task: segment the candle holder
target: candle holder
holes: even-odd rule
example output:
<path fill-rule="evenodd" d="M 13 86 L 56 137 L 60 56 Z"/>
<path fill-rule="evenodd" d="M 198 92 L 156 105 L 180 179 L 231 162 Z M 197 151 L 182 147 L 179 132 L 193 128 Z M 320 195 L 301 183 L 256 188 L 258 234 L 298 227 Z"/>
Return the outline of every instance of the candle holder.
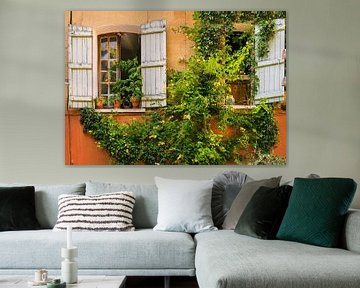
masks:
<path fill-rule="evenodd" d="M 64 259 L 61 264 L 61 279 L 67 283 L 68 284 L 78 283 L 77 282 L 78 274 L 77 263 L 75 260 L 75 256 L 76 258 L 78 254 L 78 250 L 77 247 L 73 247 L 69 248 L 61 248 L 61 255 Z"/>

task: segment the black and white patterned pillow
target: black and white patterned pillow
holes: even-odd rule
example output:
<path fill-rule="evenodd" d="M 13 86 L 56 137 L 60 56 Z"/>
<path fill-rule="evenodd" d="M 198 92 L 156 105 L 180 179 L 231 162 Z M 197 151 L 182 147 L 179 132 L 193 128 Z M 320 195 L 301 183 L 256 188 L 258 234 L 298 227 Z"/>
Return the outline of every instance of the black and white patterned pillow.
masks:
<path fill-rule="evenodd" d="M 134 227 L 132 221 L 132 213 L 135 202 L 135 197 L 133 192 L 122 191 L 124 192 L 107 193 L 99 195 L 86 196 L 70 195 L 63 194 L 58 197 L 58 217 L 57 222 L 54 228 L 55 231 L 66 230 L 69 225 L 71 226 L 74 231 L 133 231 Z"/>

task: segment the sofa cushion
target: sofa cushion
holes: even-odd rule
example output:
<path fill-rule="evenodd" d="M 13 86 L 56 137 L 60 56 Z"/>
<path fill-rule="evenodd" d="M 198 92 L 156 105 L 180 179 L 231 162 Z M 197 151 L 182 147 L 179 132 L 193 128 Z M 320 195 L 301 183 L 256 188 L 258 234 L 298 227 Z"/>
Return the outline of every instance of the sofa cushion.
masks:
<path fill-rule="evenodd" d="M 289 201 L 289 205 L 286 212 L 277 235 L 278 239 L 294 241 L 327 247 L 338 247 L 342 228 L 347 212 L 355 193 L 356 188 L 356 184 L 352 179 L 346 178 L 321 178 L 315 179 L 299 178 L 295 178 L 294 183 L 294 187 Z"/>
<path fill-rule="evenodd" d="M 359 264 L 360 260 L 360 254 L 341 249 L 319 247 L 295 242 L 275 240 L 264 240 L 237 234 L 230 230 L 220 230 L 207 233 L 200 233 L 195 236 L 196 247 L 195 265 L 198 284 L 202 288 L 261 288 L 265 287 L 288 288 L 303 288 L 307 287 L 316 288 L 350 288 L 357 287 L 360 282 Z"/>
<path fill-rule="evenodd" d="M 355 252 L 360 253 L 360 232 L 359 234 L 360 228 L 360 210 L 358 209 L 350 209 L 347 214 L 345 220 L 344 227 L 342 235 L 341 240 L 342 247 L 348 250 Z"/>
<path fill-rule="evenodd" d="M 42 229 L 52 229 L 56 223 L 58 214 L 58 197 L 62 194 L 85 195 L 85 184 L 72 184 L 50 185 L 41 185 L 25 184 L 27 185 L 17 183 L 13 184 L 5 183 L 0 183 L 0 187 L 19 186 L 35 186 L 35 199 L 36 217 L 40 224 Z"/>
<path fill-rule="evenodd" d="M 135 201 L 135 198 L 132 192 L 122 192 L 107 193 L 99 195 L 87 196 L 70 195 L 64 194 L 59 197 L 59 213 L 57 223 L 54 228 L 55 231 L 64 230 L 70 225 L 74 231 L 133 231 L 134 227 L 132 221 L 132 213 Z"/>
<path fill-rule="evenodd" d="M 134 193 L 136 200 L 134 207 L 133 214 L 133 223 L 136 229 L 147 228 L 152 228 L 156 225 L 157 221 L 158 205 L 158 195 L 157 188 L 155 184 L 131 184 L 113 183 L 91 182 L 86 182 L 86 196 L 95 195 L 113 192 L 124 191 L 130 191 Z"/>
<path fill-rule="evenodd" d="M 260 187 L 253 196 L 240 217 L 235 229 L 236 233 L 250 236 L 263 239 L 275 239 L 277 233 L 286 210 L 292 189 L 293 186 L 285 185 L 277 188 Z"/>
<path fill-rule="evenodd" d="M 255 193 L 261 186 L 273 188 L 278 187 L 281 179 L 281 177 L 272 177 L 274 178 L 252 181 L 244 184 L 236 197 L 233 202 L 230 209 L 225 217 L 223 225 L 223 229 L 230 229 L 234 230 L 237 223 L 242 213 L 252 197 Z"/>
<path fill-rule="evenodd" d="M 159 211 L 157 219 L 157 224 L 154 228 L 154 230 L 183 232 L 194 233 L 208 231 L 216 229 L 213 224 L 211 213 L 211 203 L 213 180 L 189 180 L 167 179 L 159 177 L 155 177 L 155 182 L 158 188 L 158 193 Z"/>
<path fill-rule="evenodd" d="M 305 177 L 302 178 L 308 178 L 313 179 L 320 178 L 320 176 L 319 175 L 314 173 L 311 173 L 309 174 Z M 295 178 L 294 179 L 287 181 L 281 184 L 284 185 L 294 186 L 294 182 Z"/>
<path fill-rule="evenodd" d="M 244 183 L 251 181 L 253 179 L 244 173 L 236 171 L 226 171 L 219 174 L 214 178 L 214 182 L 212 190 L 212 204 L 211 202 L 213 222 L 216 227 L 221 228 L 224 221 L 225 217 L 229 210 L 233 202 L 240 190 Z"/>
<path fill-rule="evenodd" d="M 107 270 L 107 274 L 122 270 L 125 275 L 132 273 L 136 275 L 146 270 L 151 275 L 152 271 L 170 270 L 171 271 L 194 271 L 195 245 L 191 236 L 186 233 L 153 231 L 152 229 L 146 229 L 129 232 L 72 232 L 72 238 L 74 246 L 78 247 L 78 254 L 77 261 L 79 270 L 88 271 Z M 60 270 L 62 260 L 60 251 L 62 247 L 66 247 L 66 231 L 38 230 L 30 231 L 2 232 L 0 239 L 0 269 L 23 269 L 34 270 L 44 267 L 49 270 Z"/>
<path fill-rule="evenodd" d="M 39 229 L 40 226 L 36 218 L 35 210 L 34 187 L 32 186 L 25 187 L 0 187 L 0 231 L 23 230 Z"/>

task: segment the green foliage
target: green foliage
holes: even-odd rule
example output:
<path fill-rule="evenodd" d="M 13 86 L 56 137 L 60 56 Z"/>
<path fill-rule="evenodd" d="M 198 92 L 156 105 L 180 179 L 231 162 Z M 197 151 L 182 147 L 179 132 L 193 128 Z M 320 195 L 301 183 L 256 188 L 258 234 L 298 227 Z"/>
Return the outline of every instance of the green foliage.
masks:
<path fill-rule="evenodd" d="M 215 118 L 206 112 L 207 103 L 206 97 L 197 96 L 196 101 L 188 101 L 188 109 L 173 111 L 167 115 L 168 111 L 164 113 L 155 112 L 149 115 L 145 121 L 134 121 L 130 124 L 119 123 L 110 116 L 103 115 L 90 108 L 81 109 L 81 122 L 85 132 L 90 134 L 99 146 L 106 149 L 116 164 L 130 165 L 139 164 L 159 165 L 163 164 L 220 165 L 233 162 L 246 164 L 238 152 L 249 147 L 254 147 L 258 153 L 268 153 L 275 142 L 277 134 L 272 131 L 263 131 L 264 127 L 270 129 L 274 123 L 271 117 L 272 113 L 271 107 L 263 104 L 247 113 L 241 113 L 226 109 L 222 110 L 217 119 L 219 124 L 218 128 L 224 130 L 229 127 L 235 129 L 234 134 L 230 137 L 214 133 L 210 126 L 210 120 Z"/>
<path fill-rule="evenodd" d="M 255 25 L 258 25 L 259 29 L 258 33 L 256 35 L 256 41 L 257 45 L 256 50 L 258 58 L 262 58 L 266 57 L 269 51 L 269 42 L 273 37 L 275 33 L 275 19 L 286 18 L 286 11 L 241 11 L 238 15 L 238 20 L 242 22 L 246 22 L 251 23 Z"/>
<path fill-rule="evenodd" d="M 263 102 L 258 105 L 252 110 L 251 115 L 252 126 L 257 128 L 253 131 L 256 133 L 256 139 L 254 145 L 255 150 L 261 153 L 269 154 L 271 152 L 271 148 L 276 144 L 278 133 L 279 133 L 274 116 L 273 108 Z"/>
<path fill-rule="evenodd" d="M 194 17 L 195 23 L 193 27 L 183 27 L 183 31 L 194 41 L 196 51 L 206 59 L 206 58 L 210 57 L 219 50 L 222 50 L 225 46 L 225 36 L 231 34 L 233 31 L 233 25 L 237 17 L 237 11 L 194 11 Z"/>
<path fill-rule="evenodd" d="M 259 27 L 259 31 L 256 35 L 257 43 L 256 49 L 257 55 L 259 58 L 263 58 L 267 56 L 269 51 L 269 42 L 273 37 L 275 34 L 275 24 L 274 20 L 270 19 L 272 20 L 262 20 L 258 23 Z"/>
<path fill-rule="evenodd" d="M 129 124 L 119 123 L 110 116 L 102 115 L 89 108 L 81 110 L 81 121 L 85 132 L 90 133 L 99 146 L 106 149 L 116 164 L 130 165 L 135 164 L 145 164 L 156 165 L 165 164 L 210 165 L 232 163 L 248 164 L 243 151 L 254 151 L 253 164 L 257 161 L 261 164 L 267 161 L 278 161 L 270 153 L 277 140 L 278 130 L 275 121 L 272 107 L 264 103 L 259 104 L 253 109 L 243 111 L 233 110 L 231 106 L 227 106 L 227 99 L 231 96 L 230 83 L 238 81 L 245 72 L 251 77 L 252 95 L 256 95 L 257 79 L 254 68 L 256 64 L 254 46 L 254 33 L 246 32 L 237 40 L 242 44 L 238 50 L 233 52 L 225 37 L 232 35 L 234 22 L 244 16 L 243 12 L 215 11 L 200 11 L 194 13 L 195 24 L 193 28 L 186 27 L 182 28 L 195 42 L 195 52 L 186 62 L 186 69 L 182 71 L 174 71 L 168 79 L 168 106 L 146 115 L 144 121 L 134 121 Z M 118 66 L 128 77 L 117 82 L 113 91 L 129 99 L 136 89 L 130 84 L 136 84 L 141 91 L 141 75 L 137 59 L 118 62 Z M 251 23 L 258 23 L 259 11 L 246 15 Z M 223 133 L 213 132 L 217 129 Z M 272 20 L 273 14 L 268 14 Z"/>
<path fill-rule="evenodd" d="M 166 164 L 190 164 L 194 165 L 215 164 L 224 164 L 229 153 L 224 145 L 226 142 L 222 141 L 222 137 L 203 127 L 203 131 L 198 131 L 196 125 L 188 119 L 181 120 L 175 119 L 170 120 L 158 113 L 153 113 L 146 122 L 135 121 L 130 124 L 123 124 L 119 123 L 111 117 L 102 115 L 90 108 L 86 108 L 81 110 L 81 122 L 85 131 L 91 135 L 99 146 L 107 150 L 116 164 L 123 164 L 127 165 L 136 164 L 149 164 L 153 165 Z"/>
<path fill-rule="evenodd" d="M 276 156 L 271 154 L 263 154 L 259 152 L 255 154 L 249 162 L 248 165 L 285 165 L 287 160 L 280 156 Z"/>
<path fill-rule="evenodd" d="M 128 105 L 130 102 L 130 98 L 133 96 L 139 99 L 142 97 L 142 82 L 141 67 L 138 63 L 136 56 L 134 59 L 122 60 L 118 61 L 114 67 L 120 69 L 122 76 L 121 78 L 117 80 L 113 87 L 111 92 L 115 94 L 118 98 L 120 97 L 123 103 Z"/>
<path fill-rule="evenodd" d="M 271 20 L 275 19 L 286 18 L 286 11 L 239 11 L 237 17 L 238 15 L 238 21 L 240 22 L 256 24 L 263 20 Z"/>
<path fill-rule="evenodd" d="M 217 112 L 224 104 L 227 97 L 231 95 L 231 92 L 229 83 L 240 79 L 241 74 L 244 69 L 247 57 L 251 51 L 247 46 L 232 54 L 227 51 L 221 50 L 206 59 L 200 54 L 194 54 L 187 63 L 187 68 L 183 71 L 176 72 L 170 77 L 168 85 L 168 90 L 170 98 L 170 103 L 174 105 L 180 104 L 188 98 L 193 98 L 197 96 L 207 97 L 207 104 L 212 114 Z"/>

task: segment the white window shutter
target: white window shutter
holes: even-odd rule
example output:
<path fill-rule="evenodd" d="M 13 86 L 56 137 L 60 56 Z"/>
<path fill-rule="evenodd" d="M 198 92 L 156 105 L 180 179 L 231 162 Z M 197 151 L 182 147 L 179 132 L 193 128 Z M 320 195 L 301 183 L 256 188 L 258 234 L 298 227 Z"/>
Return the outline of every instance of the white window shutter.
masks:
<path fill-rule="evenodd" d="M 93 42 L 92 33 L 92 28 L 73 25 L 69 25 L 68 66 L 68 75 L 69 81 L 68 96 L 69 94 L 68 105 L 69 108 L 74 108 L 93 107 L 93 69 L 92 40 Z"/>
<path fill-rule="evenodd" d="M 166 106 L 166 24 L 165 20 L 157 20 L 141 25 L 141 66 L 143 82 L 143 90 L 142 107 L 161 107 Z"/>
<path fill-rule="evenodd" d="M 281 102 L 284 98 L 284 92 L 283 81 L 285 74 L 285 60 L 282 56 L 285 48 L 285 19 L 275 19 L 275 34 L 273 38 L 269 41 L 269 52 L 266 58 L 258 59 L 258 65 L 256 69 L 256 73 L 259 79 L 259 88 L 255 97 L 255 104 L 259 103 L 261 99 L 266 99 L 267 103 Z M 258 27 L 255 27 L 255 34 L 258 30 Z"/>

